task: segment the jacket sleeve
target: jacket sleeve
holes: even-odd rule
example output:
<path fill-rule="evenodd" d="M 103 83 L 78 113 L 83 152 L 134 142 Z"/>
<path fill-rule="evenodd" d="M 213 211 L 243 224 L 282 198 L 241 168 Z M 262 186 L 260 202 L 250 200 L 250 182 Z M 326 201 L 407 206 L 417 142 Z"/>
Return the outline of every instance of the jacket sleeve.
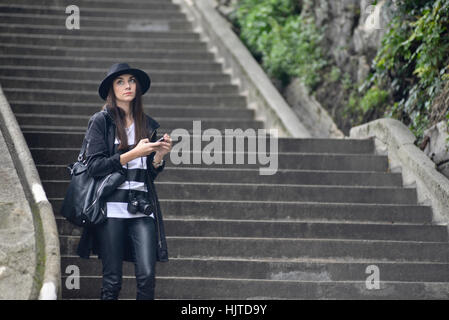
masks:
<path fill-rule="evenodd" d="M 110 157 L 107 144 L 106 127 L 106 119 L 100 112 L 90 119 L 86 135 L 87 144 L 86 151 L 87 168 L 88 174 L 94 177 L 101 177 L 116 171 L 123 170 L 123 168 L 120 162 L 120 153 L 116 153 Z"/>
<path fill-rule="evenodd" d="M 154 181 L 159 173 L 163 171 L 164 167 L 165 167 L 166 161 L 164 160 L 163 164 L 157 168 L 154 168 L 153 164 L 152 163 L 154 159 L 156 152 L 154 152 L 150 154 L 149 159 L 147 164 L 148 168 L 148 171 L 151 179 Z M 150 141 L 153 142 L 157 141 L 157 131 L 155 131 Z"/>

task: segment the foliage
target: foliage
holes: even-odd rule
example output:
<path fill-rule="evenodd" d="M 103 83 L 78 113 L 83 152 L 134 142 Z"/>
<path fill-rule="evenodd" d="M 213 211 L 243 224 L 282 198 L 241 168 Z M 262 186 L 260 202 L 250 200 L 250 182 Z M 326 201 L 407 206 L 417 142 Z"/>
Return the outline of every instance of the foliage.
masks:
<path fill-rule="evenodd" d="M 396 1 L 397 9 L 385 35 L 380 48 L 373 62 L 370 75 L 360 88 L 347 73 L 342 74 L 340 69 L 330 64 L 323 51 L 321 44 L 324 31 L 318 28 L 313 19 L 305 14 L 307 5 L 311 1 L 285 0 L 239 0 L 234 16 L 234 24 L 238 31 L 242 40 L 270 76 L 281 80 L 283 85 L 287 85 L 291 77 L 299 77 L 312 90 L 339 82 L 344 98 L 348 102 L 343 110 L 343 118 L 350 119 L 350 123 L 354 125 L 373 120 L 379 117 L 390 117 L 400 120 L 409 127 L 418 139 L 417 144 L 422 137 L 424 130 L 432 124 L 430 118 L 433 102 L 440 93 L 449 79 L 449 0 L 404 0 Z M 446 116 L 449 122 L 449 113 L 443 108 Z M 304 12 L 301 11 L 301 2 L 304 6 Z M 393 1 L 387 1 L 390 6 Z"/>
<path fill-rule="evenodd" d="M 329 81 L 332 82 L 336 82 L 340 80 L 341 76 L 341 71 L 338 67 L 334 66 L 333 65 L 329 74 Z"/>
<path fill-rule="evenodd" d="M 377 108 L 382 109 L 382 108 L 388 100 L 389 93 L 376 87 L 372 87 L 362 99 L 360 103 L 360 107 L 364 113 Z"/>
<path fill-rule="evenodd" d="M 300 12 L 299 1 L 293 0 L 243 0 L 238 2 L 238 7 L 236 12 L 234 24 L 240 29 L 240 36 L 242 40 L 270 76 L 281 80 L 283 85 L 287 85 L 291 77 L 300 77 L 307 86 L 313 89 L 321 80 L 320 72 L 327 63 L 319 45 L 322 35 L 311 18 L 301 17 Z"/>
<path fill-rule="evenodd" d="M 383 105 L 385 116 L 396 118 L 407 125 L 420 140 L 424 131 L 429 125 L 429 116 L 434 98 L 441 92 L 445 82 L 449 79 L 448 73 L 449 63 L 448 55 L 449 43 L 448 23 L 449 19 L 449 0 L 430 1 L 426 0 L 406 0 L 399 2 L 397 12 L 390 25 L 389 30 L 383 40 L 382 45 L 373 63 L 373 73 L 363 86 L 366 92 L 362 100 L 366 100 L 371 93 L 371 88 L 377 87 L 390 92 L 390 103 Z M 359 105 L 363 111 L 366 106 Z"/>

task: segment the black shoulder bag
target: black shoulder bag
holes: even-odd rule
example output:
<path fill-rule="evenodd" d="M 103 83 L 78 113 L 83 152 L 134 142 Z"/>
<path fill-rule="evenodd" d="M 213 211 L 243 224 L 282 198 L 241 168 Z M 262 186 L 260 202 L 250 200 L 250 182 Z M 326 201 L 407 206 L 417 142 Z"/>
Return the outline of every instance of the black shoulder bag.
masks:
<path fill-rule="evenodd" d="M 121 171 L 117 171 L 100 178 L 95 178 L 89 175 L 87 169 L 87 162 L 85 156 L 87 141 L 85 136 L 77 161 L 67 166 L 70 171 L 71 180 L 61 207 L 61 215 L 65 217 L 68 221 L 78 226 L 85 227 L 91 227 L 103 223 L 107 218 L 103 205 L 103 198 L 109 195 L 121 184 L 126 180 L 126 175 Z"/>

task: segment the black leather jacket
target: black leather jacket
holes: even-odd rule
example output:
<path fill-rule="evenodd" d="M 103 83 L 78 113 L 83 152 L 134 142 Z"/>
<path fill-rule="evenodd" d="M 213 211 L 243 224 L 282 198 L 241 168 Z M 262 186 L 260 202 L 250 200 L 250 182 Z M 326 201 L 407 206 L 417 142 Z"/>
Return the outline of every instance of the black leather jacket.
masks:
<path fill-rule="evenodd" d="M 114 145 L 116 126 L 113 117 L 106 109 L 96 113 L 90 118 L 86 135 L 87 142 L 86 155 L 88 173 L 92 176 L 97 177 L 101 177 L 118 170 L 123 170 L 120 160 L 120 156 L 123 152 L 117 151 Z M 155 153 L 153 151 L 147 158 L 147 184 L 149 187 L 149 194 L 156 206 L 155 216 L 156 220 L 158 244 L 157 257 L 157 261 L 168 261 L 168 253 L 162 214 L 155 187 L 154 182 L 157 176 L 165 167 L 165 161 L 160 167 L 156 168 L 152 165 Z M 90 252 L 97 253 L 101 258 L 101 254 L 94 232 L 95 229 L 89 228 L 84 228 L 77 250 L 78 255 L 83 258 L 89 258 Z M 157 134 L 156 129 L 160 127 L 159 123 L 146 114 L 149 131 L 150 129 L 150 141 L 155 142 Z M 125 255 L 124 260 L 134 262 L 131 253 L 131 248 L 125 248 Z"/>

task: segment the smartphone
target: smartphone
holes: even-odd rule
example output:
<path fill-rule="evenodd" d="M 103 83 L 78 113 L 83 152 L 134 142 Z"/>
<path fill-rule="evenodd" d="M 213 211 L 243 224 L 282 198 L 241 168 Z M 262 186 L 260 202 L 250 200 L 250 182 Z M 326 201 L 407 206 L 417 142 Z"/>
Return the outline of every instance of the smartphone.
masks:
<path fill-rule="evenodd" d="M 160 139 L 155 142 L 157 142 L 164 141 L 164 137 L 161 137 Z"/>

